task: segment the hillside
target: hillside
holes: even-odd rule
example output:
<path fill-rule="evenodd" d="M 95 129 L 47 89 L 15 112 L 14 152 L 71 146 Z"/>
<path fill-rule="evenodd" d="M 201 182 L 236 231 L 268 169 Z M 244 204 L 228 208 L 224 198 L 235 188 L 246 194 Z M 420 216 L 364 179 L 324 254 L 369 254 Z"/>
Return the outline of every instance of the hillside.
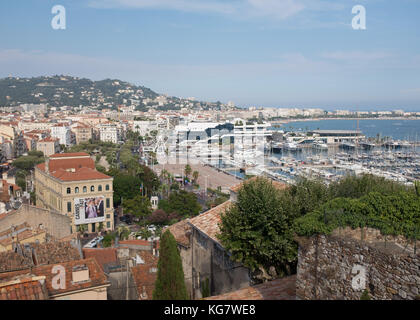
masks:
<path fill-rule="evenodd" d="M 35 104 L 44 103 L 54 107 L 67 106 L 77 107 L 82 106 L 93 106 L 97 107 L 114 106 L 121 104 L 130 105 L 144 99 L 154 99 L 160 95 L 147 88 L 141 86 L 137 86 L 118 80 L 114 80 L 108 79 L 100 81 L 64 76 L 54 76 L 52 77 L 20 78 L 8 78 L 0 79 L 0 106 L 16 106 L 24 103 Z"/>

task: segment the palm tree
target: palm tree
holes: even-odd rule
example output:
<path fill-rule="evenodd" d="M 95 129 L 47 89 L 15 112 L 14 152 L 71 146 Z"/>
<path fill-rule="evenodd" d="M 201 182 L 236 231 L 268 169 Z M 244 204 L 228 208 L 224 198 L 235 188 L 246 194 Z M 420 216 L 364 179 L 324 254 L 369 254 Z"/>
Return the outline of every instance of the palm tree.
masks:
<path fill-rule="evenodd" d="M 188 178 L 192 171 L 191 167 L 188 163 L 185 167 L 184 172 L 186 177 Z"/>
<path fill-rule="evenodd" d="M 193 173 L 193 177 L 194 183 L 198 183 L 197 182 L 199 176 L 199 172 L 198 171 L 194 171 Z"/>

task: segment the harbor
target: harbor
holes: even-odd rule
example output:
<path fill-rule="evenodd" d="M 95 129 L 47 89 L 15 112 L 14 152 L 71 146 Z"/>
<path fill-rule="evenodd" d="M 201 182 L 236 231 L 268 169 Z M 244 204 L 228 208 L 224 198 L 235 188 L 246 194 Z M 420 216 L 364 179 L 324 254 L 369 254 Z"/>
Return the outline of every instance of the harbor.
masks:
<path fill-rule="evenodd" d="M 268 123 L 247 123 L 236 118 L 232 124 L 210 124 L 214 128 L 222 127 L 230 130 L 216 131 L 206 135 L 209 131 L 209 126 L 204 123 L 194 124 L 195 134 L 198 138 L 193 138 L 186 125 L 182 127 L 184 138 L 180 138 L 180 132 L 175 130 L 165 132 L 166 136 L 158 136 L 159 145 L 149 146 L 149 150 L 155 150 L 159 164 L 196 164 L 202 167 L 213 168 L 217 174 L 221 172 L 236 179 L 244 179 L 251 176 L 264 176 L 290 184 L 294 183 L 299 177 L 320 179 L 328 183 L 336 181 L 346 175 L 371 174 L 411 186 L 415 180 L 420 178 L 420 144 L 417 139 L 395 140 L 391 137 L 367 136 L 357 126 L 355 130 L 290 130 L 275 129 Z M 212 173 L 208 172 L 204 174 L 211 177 Z M 225 190 L 229 185 L 223 184 Z"/>

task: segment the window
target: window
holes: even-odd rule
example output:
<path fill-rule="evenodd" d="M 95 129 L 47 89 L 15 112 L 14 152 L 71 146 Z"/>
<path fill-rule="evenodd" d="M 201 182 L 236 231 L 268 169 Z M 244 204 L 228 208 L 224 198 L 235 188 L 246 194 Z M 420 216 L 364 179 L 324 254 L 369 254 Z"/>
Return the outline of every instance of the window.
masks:
<path fill-rule="evenodd" d="M 109 185 L 106 185 L 106 191 L 109 191 L 110 189 Z"/>
<path fill-rule="evenodd" d="M 107 228 L 111 228 L 111 225 L 109 221 L 107 223 Z"/>
<path fill-rule="evenodd" d="M 75 187 L 75 192 L 76 194 L 79 193 L 79 187 Z"/>
<path fill-rule="evenodd" d="M 83 188 L 83 193 L 86 193 L 87 191 L 87 187 L 85 185 Z"/>
<path fill-rule="evenodd" d="M 106 208 L 110 208 L 110 200 L 108 197 L 106 200 Z"/>
<path fill-rule="evenodd" d="M 90 189 L 91 192 L 94 192 L 95 191 L 95 187 L 93 186 L 91 186 Z"/>
<path fill-rule="evenodd" d="M 107 214 L 106 217 L 106 219 L 110 219 L 110 214 Z"/>
<path fill-rule="evenodd" d="M 72 211 L 72 207 L 71 202 L 67 202 L 67 212 L 71 212 Z"/>
<path fill-rule="evenodd" d="M 67 194 L 71 194 L 71 188 L 67 188 Z"/>
<path fill-rule="evenodd" d="M 99 185 L 98 187 L 98 191 L 102 191 L 102 185 Z"/>

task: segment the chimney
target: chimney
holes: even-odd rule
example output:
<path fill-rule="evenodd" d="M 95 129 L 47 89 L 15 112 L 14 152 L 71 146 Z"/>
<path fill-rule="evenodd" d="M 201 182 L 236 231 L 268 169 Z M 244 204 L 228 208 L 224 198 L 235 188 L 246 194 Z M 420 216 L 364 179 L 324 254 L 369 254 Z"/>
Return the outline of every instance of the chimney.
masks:
<path fill-rule="evenodd" d="M 89 268 L 85 265 L 81 265 L 73 267 L 72 274 L 72 282 L 75 283 L 85 282 L 90 280 L 89 273 Z"/>

